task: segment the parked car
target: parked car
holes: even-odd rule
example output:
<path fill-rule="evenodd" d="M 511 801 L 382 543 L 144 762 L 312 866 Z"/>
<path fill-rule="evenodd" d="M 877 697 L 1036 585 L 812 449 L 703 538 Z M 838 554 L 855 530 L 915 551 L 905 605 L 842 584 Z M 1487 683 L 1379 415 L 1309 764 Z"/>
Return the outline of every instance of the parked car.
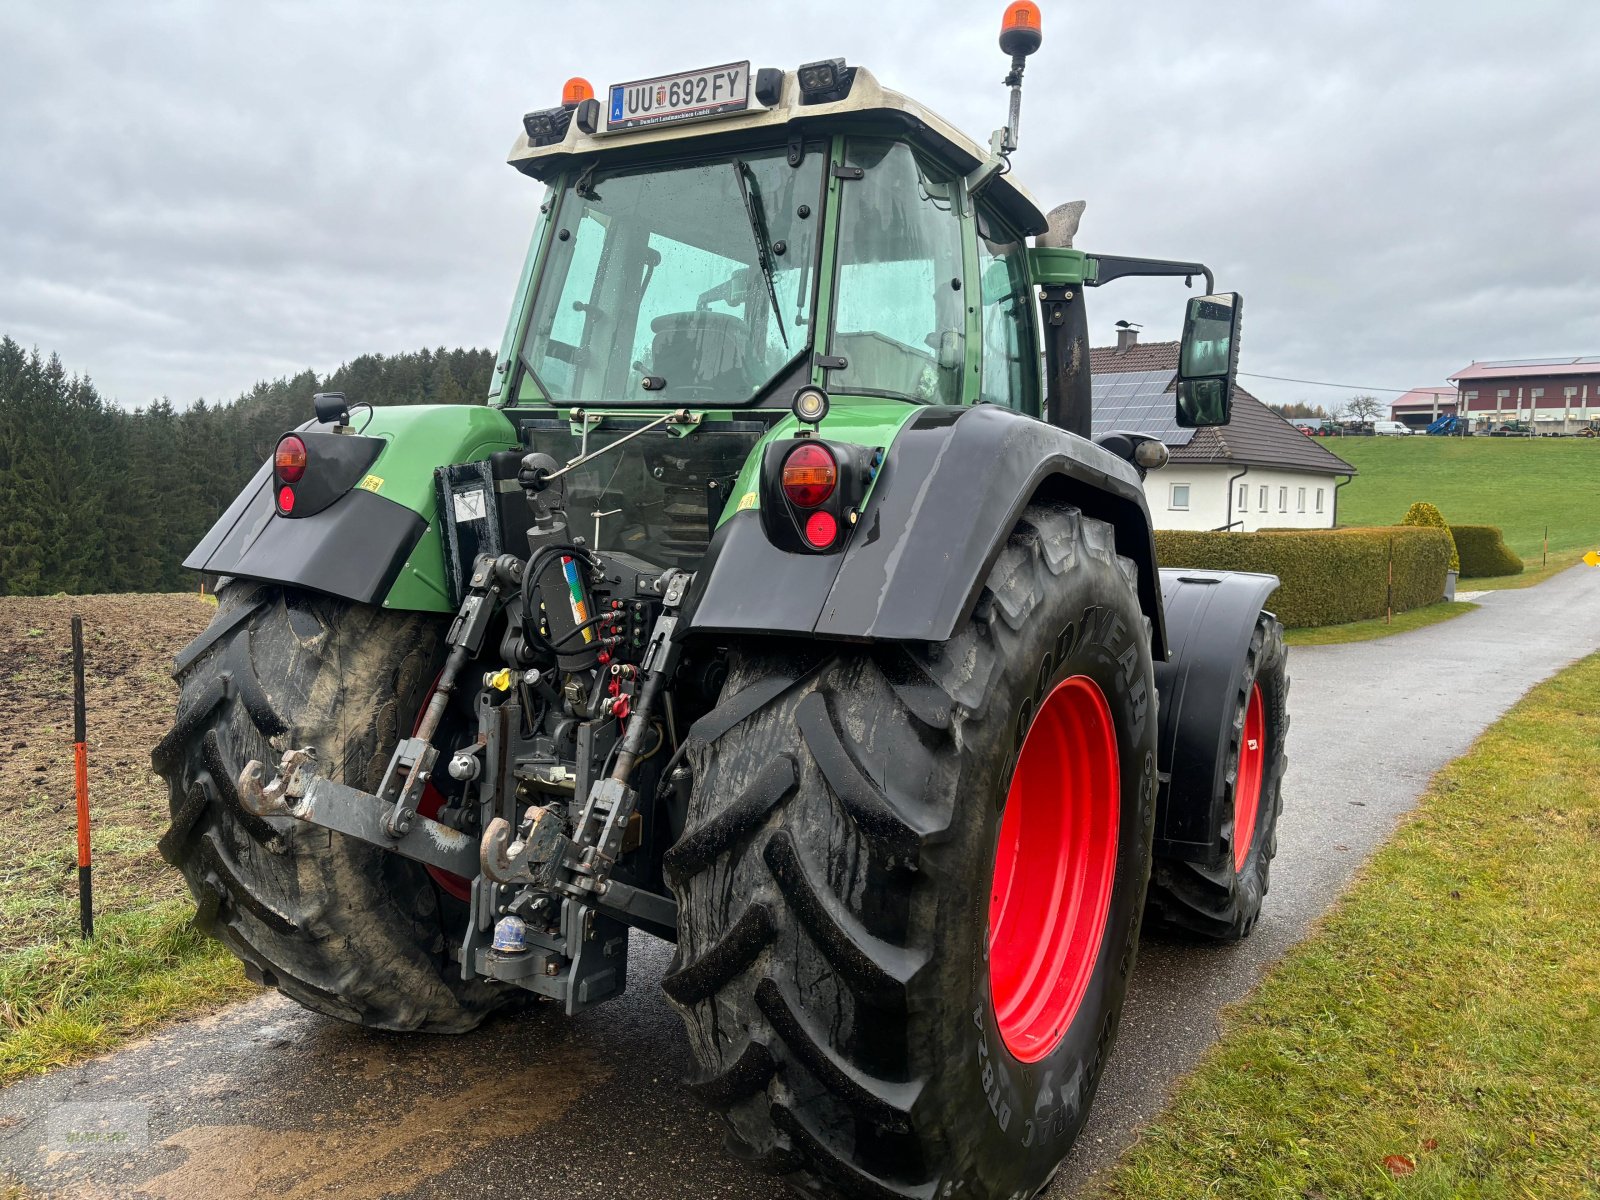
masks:
<path fill-rule="evenodd" d="M 1376 435 L 1391 436 L 1408 436 L 1413 432 L 1410 427 L 1401 422 L 1390 420 L 1378 420 L 1373 422 L 1373 431 Z"/>

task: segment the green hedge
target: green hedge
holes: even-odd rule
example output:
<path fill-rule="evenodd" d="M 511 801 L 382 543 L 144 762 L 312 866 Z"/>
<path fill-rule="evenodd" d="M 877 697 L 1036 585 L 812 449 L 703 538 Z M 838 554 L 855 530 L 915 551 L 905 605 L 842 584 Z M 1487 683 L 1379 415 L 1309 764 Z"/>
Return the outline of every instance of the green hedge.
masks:
<path fill-rule="evenodd" d="M 1408 509 L 1400 524 L 1407 526 L 1441 528 L 1448 531 L 1449 527 L 1437 506 L 1427 502 L 1415 502 Z M 1459 572 L 1460 568 L 1459 557 L 1452 537 L 1449 569 Z"/>
<path fill-rule="evenodd" d="M 1451 525 L 1451 529 L 1460 558 L 1460 573 L 1463 578 L 1500 576 L 1521 573 L 1525 566 L 1518 555 L 1504 544 L 1501 528 L 1487 525 Z"/>
<path fill-rule="evenodd" d="M 1389 527 L 1242 533 L 1163 530 L 1154 531 L 1160 566 L 1264 572 L 1278 575 L 1282 584 L 1267 603 L 1287 627 L 1306 627 L 1348 623 L 1385 614 L 1390 552 L 1393 547 L 1393 608 L 1399 612 L 1441 600 L 1451 551 L 1451 535 L 1441 528 Z"/>

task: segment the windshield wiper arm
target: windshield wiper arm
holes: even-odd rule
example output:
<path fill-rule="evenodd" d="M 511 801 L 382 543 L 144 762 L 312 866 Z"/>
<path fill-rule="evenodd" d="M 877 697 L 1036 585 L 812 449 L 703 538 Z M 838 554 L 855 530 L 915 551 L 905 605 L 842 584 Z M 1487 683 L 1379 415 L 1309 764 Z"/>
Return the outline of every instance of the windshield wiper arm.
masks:
<path fill-rule="evenodd" d="M 742 200 L 756 245 L 758 264 L 764 277 L 773 315 L 786 350 L 789 346 L 775 285 L 775 274 L 765 213 L 760 199 L 759 186 L 748 164 L 739 158 L 733 162 Z"/>

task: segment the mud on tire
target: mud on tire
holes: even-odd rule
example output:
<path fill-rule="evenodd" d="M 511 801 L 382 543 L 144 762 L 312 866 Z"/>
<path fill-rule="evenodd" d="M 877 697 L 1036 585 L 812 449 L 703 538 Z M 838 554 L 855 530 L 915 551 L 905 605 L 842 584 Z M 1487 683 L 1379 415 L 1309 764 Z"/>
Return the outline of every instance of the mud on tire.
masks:
<path fill-rule="evenodd" d="M 809 1193 L 869 1197 L 1030 1196 L 1050 1178 L 1082 1126 L 1115 1033 L 1135 954 L 1149 868 L 1155 794 L 1155 718 L 1148 627 L 1135 598 L 1132 564 L 1115 556 L 1110 528 L 1070 509 L 1028 508 L 991 572 L 973 615 L 947 644 L 923 647 L 782 649 L 737 660 L 721 703 L 690 738 L 695 782 L 687 830 L 666 860 L 680 908 L 679 946 L 664 988 L 685 1019 L 700 1074 L 694 1090 L 725 1117 L 733 1151 Z M 999 827 L 1010 778 L 1034 705 L 1057 681 L 1086 674 L 1100 686 L 1113 714 L 1121 773 L 1115 796 L 1121 821 L 1108 919 L 1084 999 L 1055 1049 L 1032 1064 L 1013 1058 L 998 1032 L 988 977 L 988 907 Z"/>
<path fill-rule="evenodd" d="M 317 1012 L 378 1029 L 453 1032 L 471 1029 L 504 1000 L 504 991 L 461 979 L 447 951 L 464 926 L 465 907 L 438 890 L 422 866 L 352 839 L 283 817 L 260 818 L 243 810 L 234 784 L 251 758 L 275 765 L 283 746 L 314 746 L 330 777 L 364 789 L 376 786 L 400 733 L 408 732 L 442 656 L 437 621 L 424 614 L 394 613 L 289 589 L 234 583 L 223 590 L 214 624 L 179 659 L 180 698 L 176 723 L 152 753 L 152 767 L 168 781 L 172 823 L 160 842 L 161 855 L 181 869 L 198 904 L 197 921 L 243 960 L 248 974 Z"/>
<path fill-rule="evenodd" d="M 1150 884 L 1147 918 L 1153 927 L 1171 933 L 1217 941 L 1236 941 L 1248 935 L 1256 925 L 1269 886 L 1270 867 L 1277 848 L 1277 825 L 1282 807 L 1282 783 L 1287 766 L 1286 743 L 1289 726 L 1287 656 L 1281 624 L 1271 614 L 1262 613 L 1252 634 L 1240 685 L 1235 698 L 1221 811 L 1233 815 L 1246 720 L 1253 688 L 1260 687 L 1264 732 L 1260 793 L 1252 829 L 1237 831 L 1231 816 L 1224 827 L 1216 865 L 1162 858 L 1155 861 Z M 1246 837 L 1248 849 L 1242 865 L 1236 865 L 1236 849 L 1240 836 Z"/>

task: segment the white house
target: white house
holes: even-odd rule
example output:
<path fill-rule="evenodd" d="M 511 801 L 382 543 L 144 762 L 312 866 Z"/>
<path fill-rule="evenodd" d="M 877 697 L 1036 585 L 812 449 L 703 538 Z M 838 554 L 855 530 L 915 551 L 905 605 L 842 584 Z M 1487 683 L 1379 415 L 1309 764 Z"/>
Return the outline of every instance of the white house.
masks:
<path fill-rule="evenodd" d="M 1194 430 L 1177 428 L 1173 418 L 1178 342 L 1139 344 L 1133 331 L 1125 331 L 1117 346 L 1091 350 L 1095 435 L 1121 429 L 1158 436 L 1170 449 L 1169 465 L 1149 473 L 1144 488 L 1155 528 L 1252 531 L 1264 528 L 1330 528 L 1336 524 L 1338 486 L 1356 474 L 1356 469 L 1235 384 L 1232 395 L 1232 422 L 1227 426 Z"/>

